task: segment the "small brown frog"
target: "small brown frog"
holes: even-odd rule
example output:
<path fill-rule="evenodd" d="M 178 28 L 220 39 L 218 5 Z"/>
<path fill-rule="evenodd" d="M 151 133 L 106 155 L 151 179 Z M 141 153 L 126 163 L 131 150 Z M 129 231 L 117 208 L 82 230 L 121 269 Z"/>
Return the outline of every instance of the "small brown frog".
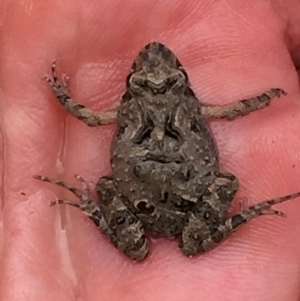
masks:
<path fill-rule="evenodd" d="M 82 191 L 59 180 L 37 175 L 34 177 L 66 188 L 76 195 L 81 201 L 57 200 L 51 204 L 68 204 L 79 208 L 87 215 L 118 249 L 135 261 L 142 261 L 148 255 L 148 245 L 145 232 L 160 233 L 168 237 L 180 237 L 179 247 L 185 255 L 192 256 L 211 249 L 233 233 L 242 225 L 261 215 L 271 214 L 285 216 L 282 212 L 272 209 L 274 205 L 300 196 L 300 192 L 290 195 L 258 203 L 226 219 L 226 214 L 238 188 L 237 178 L 233 174 L 220 172 L 218 152 L 206 120 L 210 118 L 221 118 L 232 120 L 268 106 L 273 98 L 286 94 L 281 88 L 273 88 L 258 96 L 222 106 L 205 104 L 199 101 L 191 89 L 187 74 L 174 54 L 165 46 L 156 41 L 147 45 L 138 55 L 126 80 L 126 90 L 118 109 L 104 112 L 95 112 L 76 102 L 70 96 L 67 85 L 67 77 L 59 80 L 56 73 L 56 64 L 52 63 L 52 77 L 46 78 L 61 105 L 71 114 L 91 127 L 115 122 L 117 126 L 111 149 L 111 174 L 100 178 L 96 187 L 100 201 L 95 201 L 91 199 L 87 185 L 81 177 L 77 176 L 83 187 Z"/>

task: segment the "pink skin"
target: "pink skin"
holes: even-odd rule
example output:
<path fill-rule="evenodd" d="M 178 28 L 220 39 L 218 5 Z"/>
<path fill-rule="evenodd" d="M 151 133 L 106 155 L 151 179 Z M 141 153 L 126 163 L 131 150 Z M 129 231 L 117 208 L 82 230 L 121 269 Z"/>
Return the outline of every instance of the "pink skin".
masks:
<path fill-rule="evenodd" d="M 124 89 L 124 80 L 137 53 L 148 42 L 155 40 L 162 42 L 172 49 L 180 59 L 189 74 L 194 90 L 202 100 L 212 103 L 227 103 L 258 94 L 272 87 L 282 87 L 289 95 L 275 100 L 269 108 L 232 122 L 220 121 L 210 122 L 219 147 L 222 170 L 234 173 L 239 178 L 241 186 L 232 206 L 232 212 L 238 211 L 242 199 L 243 207 L 270 198 L 300 191 L 300 115 L 298 77 L 290 52 L 296 62 L 296 46 L 300 37 L 299 0 L 251 0 L 247 1 L 187 0 L 146 1 L 102 0 L 39 0 L 25 1 L 13 0 L 4 2 L 0 8 L 1 32 L 0 94 L 1 100 L 0 114 L 2 155 L 1 166 L 2 182 L 1 203 L 2 214 L 0 300 L 86 300 L 144 300 L 223 300 L 288 301 L 299 300 L 300 198 L 275 206 L 287 214 L 286 220 L 275 216 L 265 216 L 253 221 L 212 251 L 191 260 L 181 254 L 175 242 L 162 238 L 152 240 L 150 256 L 141 264 L 133 263 L 114 248 L 98 231 L 91 221 L 78 210 L 71 207 L 58 206 L 49 208 L 49 203 L 56 197 L 76 199 L 63 189 L 33 179 L 32 175 L 38 173 L 77 183 L 72 176 L 79 173 L 93 186 L 101 175 L 109 173 L 109 149 L 114 126 L 90 128 L 66 114 L 54 98 L 50 88 L 41 78 L 49 73 L 52 59 L 57 59 L 59 71 L 68 73 L 74 98 L 91 108 L 102 110 L 116 106 Z"/>

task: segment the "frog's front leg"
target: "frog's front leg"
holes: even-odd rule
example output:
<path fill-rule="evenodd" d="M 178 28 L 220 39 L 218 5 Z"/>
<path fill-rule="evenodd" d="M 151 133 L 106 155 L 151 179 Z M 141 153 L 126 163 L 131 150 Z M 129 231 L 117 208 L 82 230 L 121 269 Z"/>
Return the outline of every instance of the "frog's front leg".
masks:
<path fill-rule="evenodd" d="M 101 203 L 99 204 L 91 199 L 89 190 L 84 180 L 79 176 L 76 178 L 81 181 L 83 186 L 82 190 L 59 180 L 39 175 L 35 175 L 34 178 L 60 186 L 70 191 L 80 199 L 80 201 L 76 202 L 69 200 L 63 200 L 59 199 L 50 203 L 51 205 L 62 204 L 70 205 L 78 208 L 90 218 L 94 222 L 101 232 L 107 236 L 114 245 L 117 248 L 127 255 L 127 256 L 136 261 L 141 261 L 148 255 L 148 245 L 141 222 L 129 209 L 125 207 L 118 194 L 111 178 L 107 177 L 104 177 L 100 179 L 97 185 L 97 191 L 101 198 Z"/>
<path fill-rule="evenodd" d="M 214 105 L 202 103 L 201 110 L 201 114 L 207 118 L 212 118 L 232 120 L 238 117 L 247 115 L 257 110 L 263 109 L 269 105 L 272 100 L 276 97 L 281 97 L 279 96 L 288 94 L 283 90 L 279 88 L 274 88 L 267 91 L 260 95 L 250 98 L 241 100 L 237 102 L 229 104 L 223 105 Z"/>
<path fill-rule="evenodd" d="M 117 117 L 117 109 L 113 109 L 108 111 L 98 112 L 92 110 L 87 108 L 83 105 L 78 103 L 71 98 L 68 86 L 69 77 L 66 75 L 63 76 L 61 82 L 57 76 L 56 67 L 56 62 L 54 61 L 51 66 L 52 73 L 52 77 L 46 76 L 44 77 L 51 87 L 57 99 L 67 112 L 69 112 L 71 115 L 84 122 L 89 126 L 95 126 L 114 123 Z"/>
<path fill-rule="evenodd" d="M 234 194 L 228 195 L 227 194 L 230 190 L 230 184 L 223 187 L 219 187 L 219 193 L 215 194 L 211 194 L 210 198 L 206 197 L 203 203 L 199 203 L 199 205 L 190 216 L 188 222 L 183 231 L 180 246 L 183 253 L 188 256 L 191 256 L 202 253 L 211 249 L 218 245 L 219 243 L 232 234 L 243 225 L 249 222 L 255 218 L 262 215 L 276 215 L 281 217 L 285 217 L 284 213 L 278 210 L 272 209 L 272 206 L 295 198 L 300 197 L 300 192 L 293 194 L 268 200 L 261 202 L 241 211 L 228 219 L 225 219 L 225 212 L 221 213 L 218 207 L 213 208 L 212 204 L 217 204 L 218 201 L 228 203 L 233 198 Z M 209 194 L 207 191 L 206 196 Z"/>

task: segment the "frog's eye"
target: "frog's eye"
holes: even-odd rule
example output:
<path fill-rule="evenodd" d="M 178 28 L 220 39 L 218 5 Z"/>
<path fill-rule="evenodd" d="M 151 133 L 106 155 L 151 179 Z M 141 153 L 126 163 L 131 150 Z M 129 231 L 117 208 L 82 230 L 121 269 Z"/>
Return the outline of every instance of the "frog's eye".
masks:
<path fill-rule="evenodd" d="M 177 83 L 179 79 L 178 76 L 173 76 L 168 78 L 167 77 L 166 84 L 168 87 L 171 87 Z"/>
<path fill-rule="evenodd" d="M 128 85 L 131 85 L 138 86 L 142 88 L 146 88 L 148 86 L 147 81 L 146 79 L 141 78 L 134 76 L 130 76 L 128 80 Z"/>
<path fill-rule="evenodd" d="M 139 78 L 135 78 L 133 81 L 135 85 L 137 85 L 143 88 L 149 87 L 148 86 L 148 81 L 144 79 Z"/>
<path fill-rule="evenodd" d="M 126 79 L 126 87 L 128 88 L 133 85 L 135 86 L 139 86 L 143 88 L 145 88 L 147 85 L 146 80 L 138 77 L 136 76 L 132 73 L 128 75 Z"/>

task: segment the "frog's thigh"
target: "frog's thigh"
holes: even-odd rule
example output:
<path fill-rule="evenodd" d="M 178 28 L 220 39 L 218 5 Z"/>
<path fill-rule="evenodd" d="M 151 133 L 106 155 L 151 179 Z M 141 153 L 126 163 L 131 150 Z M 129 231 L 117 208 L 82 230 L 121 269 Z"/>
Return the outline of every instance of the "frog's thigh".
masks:
<path fill-rule="evenodd" d="M 238 188 L 238 181 L 234 175 L 227 173 L 226 174 L 218 173 L 211 185 L 207 188 L 202 197 L 196 205 L 194 209 L 190 214 L 186 225 L 183 230 L 180 245 L 181 251 L 187 256 L 192 256 L 210 249 L 217 245 L 221 240 L 222 232 L 220 232 L 220 227 L 225 221 L 225 215 Z"/>
<path fill-rule="evenodd" d="M 125 206 L 118 194 L 117 190 L 111 177 L 102 177 L 97 184 L 97 189 L 100 199 L 100 206 L 112 234 L 110 238 L 114 245 L 132 259 L 136 261 L 141 261 L 148 255 L 148 244 L 141 221 Z"/>

